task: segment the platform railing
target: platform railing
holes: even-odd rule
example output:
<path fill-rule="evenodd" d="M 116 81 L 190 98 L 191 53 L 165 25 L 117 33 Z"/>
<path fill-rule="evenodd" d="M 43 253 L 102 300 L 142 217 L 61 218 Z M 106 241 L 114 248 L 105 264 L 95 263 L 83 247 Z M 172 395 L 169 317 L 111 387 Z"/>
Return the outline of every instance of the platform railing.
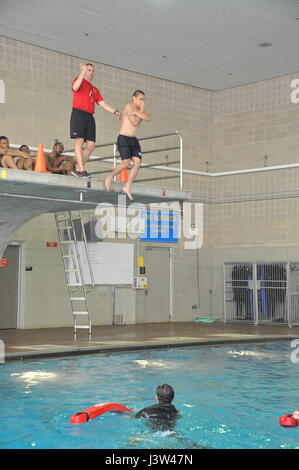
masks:
<path fill-rule="evenodd" d="M 183 189 L 183 141 L 181 133 L 177 131 L 167 133 L 158 135 L 142 137 L 137 140 L 141 141 L 150 140 L 171 136 L 177 136 L 179 141 L 178 146 L 171 146 L 160 148 L 155 148 L 150 150 L 146 150 L 142 152 L 143 155 L 148 154 L 152 154 L 161 152 L 166 151 L 179 150 L 179 160 L 165 161 L 153 164 L 143 163 L 141 167 L 142 169 L 150 168 L 162 171 L 168 170 L 170 165 L 179 163 L 179 175 L 165 176 L 164 178 L 163 176 L 141 179 L 136 179 L 135 182 L 146 181 L 151 181 L 164 179 L 179 178 L 180 180 L 180 189 Z M 100 148 L 113 147 L 113 155 L 104 157 L 91 157 L 90 160 L 91 162 L 100 161 L 108 163 L 113 163 L 114 169 L 117 164 L 118 159 L 117 154 L 117 146 L 115 142 L 111 142 L 109 143 L 96 145 L 95 148 Z M 101 170 L 90 172 L 91 175 L 101 174 L 108 173 L 112 170 Z"/>
<path fill-rule="evenodd" d="M 138 138 L 139 141 L 152 140 L 165 137 L 173 136 L 177 136 L 179 145 L 160 148 L 154 148 L 150 150 L 146 150 L 142 152 L 143 155 L 148 154 L 152 154 L 166 151 L 179 150 L 179 159 L 165 162 L 166 161 L 152 164 L 143 163 L 141 168 L 145 169 L 149 168 L 162 171 L 176 170 L 177 174 L 169 176 L 161 176 L 134 180 L 137 182 L 152 181 L 166 179 L 179 178 L 180 183 L 179 183 L 181 191 L 183 188 L 183 176 L 184 172 L 183 165 L 183 139 L 180 131 L 172 131 L 172 132 L 156 135 L 142 137 Z M 110 143 L 99 144 L 95 145 L 95 149 L 102 149 L 112 147 L 113 155 L 101 157 L 91 155 L 88 162 L 97 162 L 112 163 L 114 168 L 117 164 L 118 159 L 117 154 L 117 146 L 115 142 L 108 142 Z M 71 157 L 75 157 L 74 149 L 64 150 L 63 155 Z M 101 170 L 89 172 L 92 175 L 108 173 L 112 170 Z M 30 151 L 36 151 L 39 149 L 33 146 L 29 146 Z M 178 164 L 179 162 L 179 168 L 169 167 L 169 165 Z M 19 149 L 19 145 L 11 144 L 10 147 Z M 44 151 L 48 153 L 52 152 L 52 149 L 45 148 Z"/>

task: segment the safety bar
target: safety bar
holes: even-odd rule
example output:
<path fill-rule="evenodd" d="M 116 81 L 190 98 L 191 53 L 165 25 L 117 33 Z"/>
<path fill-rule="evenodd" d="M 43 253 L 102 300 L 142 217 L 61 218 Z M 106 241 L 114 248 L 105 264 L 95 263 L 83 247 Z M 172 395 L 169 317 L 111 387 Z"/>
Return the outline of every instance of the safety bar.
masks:
<path fill-rule="evenodd" d="M 135 180 L 136 184 L 138 182 L 144 182 L 149 181 L 160 180 L 164 179 L 162 180 L 168 179 L 179 178 L 179 175 L 174 175 L 172 176 L 165 176 L 150 178 L 137 179 Z"/>
<path fill-rule="evenodd" d="M 170 161 L 158 163 L 148 164 L 142 164 L 141 168 L 150 168 L 166 170 L 168 168 L 156 168 L 156 166 L 165 165 L 167 166 L 168 165 L 180 163 L 179 159 L 175 161 Z M 101 174 L 109 173 L 112 170 L 108 169 L 110 170 L 104 170 L 92 172 L 89 173 L 90 175 Z M 178 177 L 180 176 L 176 176 L 174 177 Z M 174 176 L 170 177 L 173 178 Z M 160 177 L 159 179 L 161 179 Z M 135 181 L 137 181 L 136 179 Z"/>

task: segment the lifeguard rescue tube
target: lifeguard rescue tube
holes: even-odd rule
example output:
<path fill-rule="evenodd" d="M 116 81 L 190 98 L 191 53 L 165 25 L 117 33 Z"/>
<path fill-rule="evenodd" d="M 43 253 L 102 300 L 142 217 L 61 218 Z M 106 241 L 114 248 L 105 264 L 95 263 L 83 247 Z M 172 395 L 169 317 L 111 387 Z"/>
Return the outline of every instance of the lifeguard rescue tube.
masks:
<path fill-rule="evenodd" d="M 78 424 L 89 421 L 89 420 L 101 415 L 105 413 L 110 411 L 127 412 L 131 412 L 132 410 L 123 405 L 119 403 L 115 403 L 104 403 L 95 405 L 77 413 L 71 416 L 70 420 L 71 424 Z"/>
<path fill-rule="evenodd" d="M 281 416 L 279 420 L 279 422 L 281 426 L 290 427 L 299 426 L 299 419 L 293 418 L 295 417 L 291 414 L 286 414 L 282 416 Z"/>

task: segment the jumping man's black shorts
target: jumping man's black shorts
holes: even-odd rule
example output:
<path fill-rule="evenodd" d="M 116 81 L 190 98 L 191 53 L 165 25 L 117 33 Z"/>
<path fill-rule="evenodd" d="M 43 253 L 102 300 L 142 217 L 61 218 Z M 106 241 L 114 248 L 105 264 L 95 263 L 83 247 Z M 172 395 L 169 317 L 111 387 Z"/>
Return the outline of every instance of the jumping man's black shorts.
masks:
<path fill-rule="evenodd" d="M 117 145 L 120 156 L 122 160 L 129 159 L 133 157 L 137 157 L 141 159 L 142 157 L 141 148 L 138 140 L 136 137 L 132 137 L 119 134 L 117 141 Z"/>
<path fill-rule="evenodd" d="M 83 138 L 85 142 L 86 140 L 96 142 L 96 129 L 95 122 L 93 114 L 88 113 L 82 110 L 74 108 L 72 110 L 70 122 L 70 136 L 72 139 Z"/>

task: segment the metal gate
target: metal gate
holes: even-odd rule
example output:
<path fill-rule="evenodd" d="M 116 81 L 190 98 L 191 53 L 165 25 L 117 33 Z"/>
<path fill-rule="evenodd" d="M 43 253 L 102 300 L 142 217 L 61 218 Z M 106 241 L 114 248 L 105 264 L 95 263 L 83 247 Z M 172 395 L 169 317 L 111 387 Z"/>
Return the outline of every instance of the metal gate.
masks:
<path fill-rule="evenodd" d="M 291 262 L 289 264 L 288 287 L 288 318 L 290 326 L 299 325 L 299 262 Z"/>
<path fill-rule="evenodd" d="M 224 318 L 226 322 L 239 322 L 239 321 L 252 323 L 255 321 L 254 316 L 254 305 L 253 272 L 253 263 L 235 263 L 233 264 L 224 264 Z"/>
<path fill-rule="evenodd" d="M 244 322 L 257 324 L 286 325 L 292 326 L 299 323 L 299 263 L 269 262 L 265 263 L 224 263 L 224 316 L 225 322 Z"/>

